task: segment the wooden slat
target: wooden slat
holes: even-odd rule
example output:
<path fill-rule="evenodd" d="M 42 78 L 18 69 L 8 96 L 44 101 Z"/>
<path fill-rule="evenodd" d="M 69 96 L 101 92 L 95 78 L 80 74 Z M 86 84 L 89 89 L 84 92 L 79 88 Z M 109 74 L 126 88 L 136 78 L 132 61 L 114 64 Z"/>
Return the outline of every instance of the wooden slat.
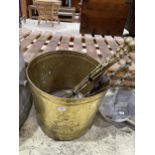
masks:
<path fill-rule="evenodd" d="M 106 45 L 105 41 L 103 37 L 99 35 L 95 35 L 95 39 L 98 45 L 102 55 L 102 61 L 103 61 L 108 57 L 112 55 L 108 47 L 107 48 L 107 43 Z"/>
<path fill-rule="evenodd" d="M 111 50 L 108 48 L 107 43 L 108 43 L 112 50 L 116 50 L 118 46 L 122 44 L 124 40 L 122 39 L 124 38 L 120 37 L 117 36 L 113 38 L 110 36 L 105 36 L 105 38 L 99 35 L 96 35 L 95 38 L 92 37 L 91 35 L 84 35 L 87 52 L 87 54 L 97 60 L 99 60 L 99 57 L 96 50 L 95 44 L 96 42 L 102 55 L 102 59 L 100 60 L 104 61 L 106 58 L 107 57 L 112 55 Z M 37 55 L 38 55 L 41 49 L 48 38 L 52 35 L 51 32 L 46 32 L 42 34 L 38 31 L 30 33 L 32 32 L 28 30 L 20 30 L 20 35 L 23 39 L 21 42 L 21 46 L 22 50 L 26 50 L 27 49 L 24 54 L 25 61 L 28 63 L 29 61 Z M 52 36 L 52 39 L 51 39 L 46 47 L 43 52 L 53 51 L 56 50 L 57 47 L 60 40 L 61 38 L 60 47 L 59 49 L 65 50 L 69 49 L 69 44 L 72 37 L 73 39 L 73 48 L 76 52 L 77 51 L 81 52 L 83 47 L 82 46 L 82 37 L 81 35 L 73 36 L 74 37 L 68 36 L 61 36 L 60 34 L 56 34 Z M 118 63 L 112 66 L 108 71 L 109 72 L 113 72 L 118 69 L 119 66 L 125 64 L 125 60 L 127 60 L 124 58 Z M 129 56 L 132 61 L 132 63 L 130 67 L 129 66 L 129 71 L 130 73 L 134 73 L 135 69 L 134 58 L 134 53 L 132 53 Z M 36 42 L 33 42 L 34 39 L 36 39 Z M 30 45 L 32 45 L 28 48 L 26 48 Z M 94 39 L 95 39 L 95 42 L 94 43 Z M 106 43 L 105 41 L 106 38 Z"/>
<path fill-rule="evenodd" d="M 125 80 L 123 81 L 119 80 L 114 80 L 116 79 L 110 81 L 110 86 L 114 86 L 117 87 L 115 86 L 122 87 L 135 87 L 135 80 L 134 79 L 132 80 Z M 121 84 L 116 84 L 119 83 Z M 119 81 L 119 82 L 118 83 L 118 81 Z"/>
<path fill-rule="evenodd" d="M 61 42 L 60 43 L 59 50 L 67 50 L 69 47 L 70 38 L 72 37 L 69 36 L 63 36 Z"/>
<path fill-rule="evenodd" d="M 125 64 L 126 60 L 125 62 L 125 59 L 122 59 L 121 61 L 115 64 L 108 69 L 108 71 L 113 72 L 115 72 L 120 66 Z M 135 63 L 134 65 L 133 61 L 129 67 L 129 72 L 131 72 L 135 71 Z"/>
<path fill-rule="evenodd" d="M 24 59 L 27 64 L 35 57 L 35 53 L 29 53 L 25 52 L 24 54 L 23 52 Z"/>
<path fill-rule="evenodd" d="M 121 59 L 118 63 L 121 65 L 125 65 L 126 63 L 126 59 Z"/>
<path fill-rule="evenodd" d="M 78 52 L 82 52 L 82 36 L 80 34 L 78 37 L 77 35 L 74 39 L 74 45 L 73 49 Z"/>
<path fill-rule="evenodd" d="M 32 32 L 31 35 L 27 36 L 22 42 L 21 40 L 21 50 L 24 51 L 25 51 L 28 45 L 32 43 L 32 41 L 38 37 L 41 33 L 40 31 L 34 31 L 36 32 Z"/>
<path fill-rule="evenodd" d="M 120 46 L 121 45 L 124 43 L 124 39 L 123 38 L 119 36 L 115 36 L 114 38 Z"/>
<path fill-rule="evenodd" d="M 32 31 L 27 29 L 23 29 L 25 30 L 21 29 L 19 32 L 19 37 L 20 41 L 21 39 L 26 37 L 31 34 Z"/>
<path fill-rule="evenodd" d="M 43 52 L 48 52 L 56 50 L 56 48 L 58 44 L 59 40 L 60 42 L 61 35 L 59 34 L 54 34 L 56 35 L 52 36 L 52 38 L 46 47 L 44 51 L 43 49 Z"/>
<path fill-rule="evenodd" d="M 32 52 L 30 53 L 36 53 L 37 55 L 38 51 L 39 53 L 42 47 L 46 41 L 51 35 L 51 32 L 44 32 L 37 40 L 31 47 L 31 49 L 30 47 L 27 51 L 28 53 Z"/>
<path fill-rule="evenodd" d="M 114 53 L 115 53 L 117 49 L 119 46 L 116 42 L 114 38 L 111 36 L 106 36 L 104 37 L 107 42 Z"/>
<path fill-rule="evenodd" d="M 108 69 L 108 71 L 113 72 L 114 72 L 119 69 L 120 65 L 121 64 L 117 63 L 115 64 Z"/>
<path fill-rule="evenodd" d="M 85 34 L 87 35 L 83 36 L 85 37 L 86 47 L 87 51 L 87 55 L 88 55 L 97 60 L 100 61 L 98 54 L 97 54 L 95 46 L 92 35 Z"/>
<path fill-rule="evenodd" d="M 135 53 L 131 52 L 133 53 L 129 53 L 129 57 L 134 63 L 135 61 Z"/>

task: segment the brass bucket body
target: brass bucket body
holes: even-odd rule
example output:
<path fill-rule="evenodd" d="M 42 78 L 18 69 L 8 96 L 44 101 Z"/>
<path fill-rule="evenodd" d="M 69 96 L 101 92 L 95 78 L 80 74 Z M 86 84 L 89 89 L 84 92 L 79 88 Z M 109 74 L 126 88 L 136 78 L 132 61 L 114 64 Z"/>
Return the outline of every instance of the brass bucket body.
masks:
<path fill-rule="evenodd" d="M 79 99 L 73 98 L 64 98 L 51 95 L 51 93 L 59 90 L 72 89 L 76 85 L 93 69 L 98 65 L 98 62 L 92 58 L 86 55 L 77 52 L 69 51 L 53 51 L 41 55 L 37 57 L 31 61 L 27 68 L 27 75 L 33 97 L 36 111 L 37 117 L 38 122 L 42 129 L 48 136 L 53 138 L 57 140 L 72 140 L 79 137 L 85 133 L 91 126 L 93 122 L 95 116 L 100 104 L 101 99 L 105 92 L 102 92 L 93 96 Z M 81 93 L 83 93 L 92 87 L 94 85 L 90 85 Z"/>

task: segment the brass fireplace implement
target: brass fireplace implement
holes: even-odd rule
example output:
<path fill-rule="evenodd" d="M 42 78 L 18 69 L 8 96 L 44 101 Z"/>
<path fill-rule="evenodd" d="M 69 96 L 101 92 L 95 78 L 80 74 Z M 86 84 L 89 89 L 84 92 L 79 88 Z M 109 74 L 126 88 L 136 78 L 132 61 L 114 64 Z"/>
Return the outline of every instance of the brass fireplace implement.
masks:
<path fill-rule="evenodd" d="M 66 97 L 72 97 L 79 93 L 80 91 L 89 85 L 89 83 L 91 83 L 98 78 L 103 74 L 104 74 L 106 70 L 117 62 L 125 56 L 130 52 L 134 51 L 135 45 L 134 38 L 130 37 L 127 37 L 125 40 L 123 45 L 118 49 L 117 49 L 116 53 L 109 58 L 109 57 L 102 63 L 100 64 L 94 69 L 79 83 L 74 87 L 75 88 L 69 91 L 66 91 L 65 96 Z"/>

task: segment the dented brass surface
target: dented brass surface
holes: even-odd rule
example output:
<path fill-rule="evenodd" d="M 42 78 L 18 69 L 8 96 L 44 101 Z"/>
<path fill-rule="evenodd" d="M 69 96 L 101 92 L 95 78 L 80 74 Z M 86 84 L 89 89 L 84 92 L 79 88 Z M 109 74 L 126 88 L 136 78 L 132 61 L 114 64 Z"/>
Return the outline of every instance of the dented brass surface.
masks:
<path fill-rule="evenodd" d="M 52 92 L 57 91 L 63 89 L 72 89 L 76 85 L 95 67 L 100 63 L 86 55 L 77 52 L 69 51 L 53 51 L 41 55 L 37 57 L 31 61 L 27 68 L 27 75 L 34 101 L 38 121 L 43 131 L 49 136 L 57 140 L 71 140 L 79 137 L 84 134 L 87 130 L 92 124 L 97 111 L 100 104 L 100 101 L 105 92 L 102 92 L 93 96 L 79 99 L 71 98 L 60 98 L 49 94 Z M 86 88 L 80 93 L 85 93 L 93 87 L 93 83 Z"/>

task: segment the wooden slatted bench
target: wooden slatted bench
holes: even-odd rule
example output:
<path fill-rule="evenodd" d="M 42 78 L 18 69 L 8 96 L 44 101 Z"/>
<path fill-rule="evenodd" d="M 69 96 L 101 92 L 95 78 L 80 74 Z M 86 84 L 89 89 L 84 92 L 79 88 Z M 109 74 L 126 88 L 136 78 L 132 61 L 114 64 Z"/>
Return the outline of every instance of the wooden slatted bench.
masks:
<path fill-rule="evenodd" d="M 20 41 L 21 49 L 23 53 L 24 57 L 26 63 L 28 63 L 34 58 L 38 55 L 43 54 L 41 53 L 49 52 L 57 50 L 71 50 L 86 54 L 92 57 L 97 60 L 97 61 L 102 62 L 107 58 L 105 57 L 111 56 L 121 44 L 123 44 L 124 40 L 122 37 L 118 36 L 105 36 L 97 35 L 93 36 L 88 34 L 82 35 L 80 34 L 75 36 L 69 35 L 54 34 L 54 35 L 50 32 L 46 32 L 36 31 L 32 32 L 31 30 L 21 29 L 19 33 L 20 35 L 19 37 Z M 119 74 L 118 75 L 112 82 L 118 82 L 124 75 L 125 74 L 129 74 L 130 78 L 126 79 L 125 81 L 121 81 L 123 86 L 123 82 L 128 86 L 134 86 L 135 70 L 135 58 L 134 53 L 131 53 L 122 60 L 114 65 L 108 70 L 108 74 L 111 74 L 127 61 L 131 61 L 131 64 L 128 71 L 124 73 L 123 72 Z"/>

